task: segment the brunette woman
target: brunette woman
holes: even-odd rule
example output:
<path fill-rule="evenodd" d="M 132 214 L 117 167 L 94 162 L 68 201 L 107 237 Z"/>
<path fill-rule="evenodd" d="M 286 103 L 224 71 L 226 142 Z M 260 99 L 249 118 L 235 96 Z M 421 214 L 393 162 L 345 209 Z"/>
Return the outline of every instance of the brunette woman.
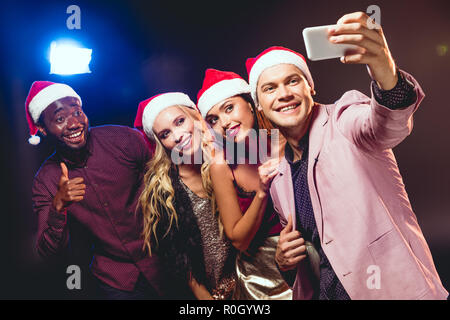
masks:
<path fill-rule="evenodd" d="M 269 161 L 261 154 L 257 111 L 251 98 L 248 83 L 235 73 L 209 69 L 205 73 L 203 86 L 198 95 L 198 108 L 208 124 L 222 137 L 224 142 L 222 156 L 216 155 L 210 167 L 210 173 L 221 224 L 223 231 L 240 253 L 236 262 L 237 281 L 234 299 L 292 299 L 292 293 L 276 267 L 274 257 L 281 227 L 276 213 L 273 209 L 269 193 L 270 182 L 277 173 L 278 157 L 274 157 Z M 283 149 L 278 145 L 272 145 L 272 150 Z"/>

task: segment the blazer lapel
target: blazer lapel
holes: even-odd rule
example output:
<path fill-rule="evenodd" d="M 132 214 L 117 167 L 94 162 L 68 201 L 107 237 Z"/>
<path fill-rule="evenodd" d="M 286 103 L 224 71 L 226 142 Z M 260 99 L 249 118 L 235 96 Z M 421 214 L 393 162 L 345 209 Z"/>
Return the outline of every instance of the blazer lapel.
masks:
<path fill-rule="evenodd" d="M 281 215 L 285 218 L 287 223 L 288 219 L 288 215 L 292 215 L 293 226 L 297 226 L 296 225 L 295 202 L 293 188 L 291 172 L 289 164 L 283 156 L 278 168 L 280 172 L 273 180 L 271 189 L 272 193 L 272 198 L 279 210 Z"/>
<path fill-rule="evenodd" d="M 328 107 L 324 105 L 316 104 L 314 108 L 309 134 L 309 144 L 308 167 L 308 184 L 316 222 L 320 238 L 322 239 L 323 231 L 323 214 L 319 196 L 317 191 L 316 180 L 316 165 L 319 160 L 320 162 L 320 153 L 322 149 L 325 132 L 325 126 L 327 123 L 329 114 Z"/>

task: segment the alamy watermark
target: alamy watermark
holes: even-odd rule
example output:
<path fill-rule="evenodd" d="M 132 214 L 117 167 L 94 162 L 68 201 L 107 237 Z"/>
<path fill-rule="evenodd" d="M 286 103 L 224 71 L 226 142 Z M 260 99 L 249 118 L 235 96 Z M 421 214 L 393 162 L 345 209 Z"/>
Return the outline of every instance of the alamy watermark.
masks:
<path fill-rule="evenodd" d="M 377 5 L 371 5 L 367 8 L 366 12 L 369 16 L 368 20 L 367 21 L 367 25 L 368 29 L 380 29 L 381 27 L 381 10 L 379 6 Z"/>
<path fill-rule="evenodd" d="M 377 290 L 381 289 L 381 270 L 379 266 L 375 265 L 370 265 L 367 269 L 367 274 L 371 275 L 367 278 L 366 283 L 366 285 L 368 289 L 372 290 L 376 289 Z"/>
<path fill-rule="evenodd" d="M 66 12 L 66 13 L 71 15 L 66 19 L 66 25 L 69 30 L 77 29 L 81 29 L 81 10 L 79 6 L 75 5 L 71 5 L 67 7 Z"/>
<path fill-rule="evenodd" d="M 80 290 L 81 288 L 81 270 L 79 266 L 77 265 L 71 265 L 67 267 L 66 272 L 69 275 L 66 281 L 66 285 L 69 290 L 73 290 L 75 289 Z"/>
<path fill-rule="evenodd" d="M 255 130 L 254 128 L 249 129 L 243 141 L 236 142 L 234 137 L 230 136 L 231 131 L 227 129 L 225 137 L 211 129 L 207 132 L 203 132 L 201 124 L 195 120 L 191 138 L 190 136 L 191 141 L 201 141 L 208 146 L 194 150 L 194 154 L 186 154 L 176 147 L 171 151 L 171 159 L 174 164 L 201 164 L 206 161 L 211 161 L 214 159 L 215 162 L 225 161 L 229 164 L 244 164 L 242 163 L 255 164 L 264 162 L 270 159 L 275 159 L 279 157 L 280 135 L 278 129 L 271 129 L 270 132 L 266 129 Z M 178 145 L 182 145 L 185 141 L 181 141 Z M 203 154 L 206 149 L 208 154 Z M 204 139 L 208 136 L 211 139 Z"/>

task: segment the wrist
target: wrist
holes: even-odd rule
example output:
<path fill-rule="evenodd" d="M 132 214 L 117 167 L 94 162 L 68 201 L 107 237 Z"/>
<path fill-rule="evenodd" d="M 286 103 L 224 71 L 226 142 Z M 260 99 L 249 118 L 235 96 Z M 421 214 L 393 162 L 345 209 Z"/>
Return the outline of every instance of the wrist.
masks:
<path fill-rule="evenodd" d="M 258 196 L 258 199 L 262 200 L 266 199 L 268 195 L 268 191 L 260 190 L 259 190 L 256 195 L 257 198 Z"/>
<path fill-rule="evenodd" d="M 374 79 L 378 87 L 383 90 L 386 91 L 393 89 L 396 85 L 399 79 L 397 69 L 395 65 L 396 64 L 388 66 L 389 71 L 384 73 L 383 74 L 383 75 Z"/>
<path fill-rule="evenodd" d="M 52 202 L 53 208 L 59 213 L 63 213 L 65 212 L 65 208 L 63 202 L 56 197 L 55 197 Z"/>
<path fill-rule="evenodd" d="M 397 73 L 394 77 L 386 79 L 382 81 L 376 81 L 377 85 L 381 90 L 388 91 L 393 89 L 396 85 L 398 81 L 398 78 Z"/>

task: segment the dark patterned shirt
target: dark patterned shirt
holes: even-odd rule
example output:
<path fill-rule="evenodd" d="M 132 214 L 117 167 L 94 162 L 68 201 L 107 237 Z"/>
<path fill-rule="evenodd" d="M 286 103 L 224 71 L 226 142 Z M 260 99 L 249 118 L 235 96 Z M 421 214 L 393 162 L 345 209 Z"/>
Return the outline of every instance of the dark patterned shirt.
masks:
<path fill-rule="evenodd" d="M 348 300 L 350 298 L 333 269 L 320 244 L 320 239 L 314 216 L 314 212 L 312 207 L 307 178 L 308 162 L 309 136 L 307 133 L 299 142 L 299 149 L 303 150 L 302 159 L 293 162 L 293 152 L 289 144 L 286 143 L 285 156 L 291 168 L 297 219 L 297 229 L 301 232 L 304 239 L 313 243 L 320 256 L 320 275 L 313 298 L 323 300 Z M 413 85 L 406 80 L 402 73 L 398 72 L 398 76 L 399 80 L 394 88 L 390 90 L 382 90 L 372 81 L 372 88 L 374 96 L 378 103 L 386 107 L 394 110 L 406 107 L 412 104 L 417 98 Z"/>
<path fill-rule="evenodd" d="M 151 155 L 142 135 L 136 130 L 120 126 L 91 127 L 83 158 L 76 162 L 64 157 L 58 150 L 44 163 L 35 177 L 33 185 L 33 206 L 38 218 L 37 251 L 43 257 L 47 258 L 57 255 L 68 246 L 69 238 L 71 242 L 78 239 L 78 243 L 84 239 L 88 240 L 93 252 L 91 271 L 101 281 L 114 288 L 127 291 L 133 290 L 140 274 L 143 274 L 160 295 L 164 295 L 159 261 L 156 255 L 150 256 L 143 251 L 142 228 L 142 215 L 135 212 L 138 198 L 143 188 L 142 181 L 146 165 Z M 60 162 L 66 163 L 69 171 L 69 178 L 83 177 L 86 188 L 84 199 L 67 207 L 67 215 L 57 212 L 52 205 L 53 198 L 56 194 L 61 173 Z M 77 225 L 81 226 L 77 233 L 73 228 Z"/>
<path fill-rule="evenodd" d="M 293 158 L 293 152 L 289 145 L 286 145 L 285 156 L 291 167 L 297 219 L 297 230 L 300 230 L 304 239 L 313 243 L 319 254 L 320 258 L 320 277 L 313 298 L 323 300 L 345 300 L 350 299 L 343 286 L 336 275 L 327 258 L 320 244 L 320 239 L 314 216 L 307 179 L 308 161 L 308 135 L 305 135 L 300 142 L 300 148 L 303 150 L 302 159 L 292 162 Z"/>

